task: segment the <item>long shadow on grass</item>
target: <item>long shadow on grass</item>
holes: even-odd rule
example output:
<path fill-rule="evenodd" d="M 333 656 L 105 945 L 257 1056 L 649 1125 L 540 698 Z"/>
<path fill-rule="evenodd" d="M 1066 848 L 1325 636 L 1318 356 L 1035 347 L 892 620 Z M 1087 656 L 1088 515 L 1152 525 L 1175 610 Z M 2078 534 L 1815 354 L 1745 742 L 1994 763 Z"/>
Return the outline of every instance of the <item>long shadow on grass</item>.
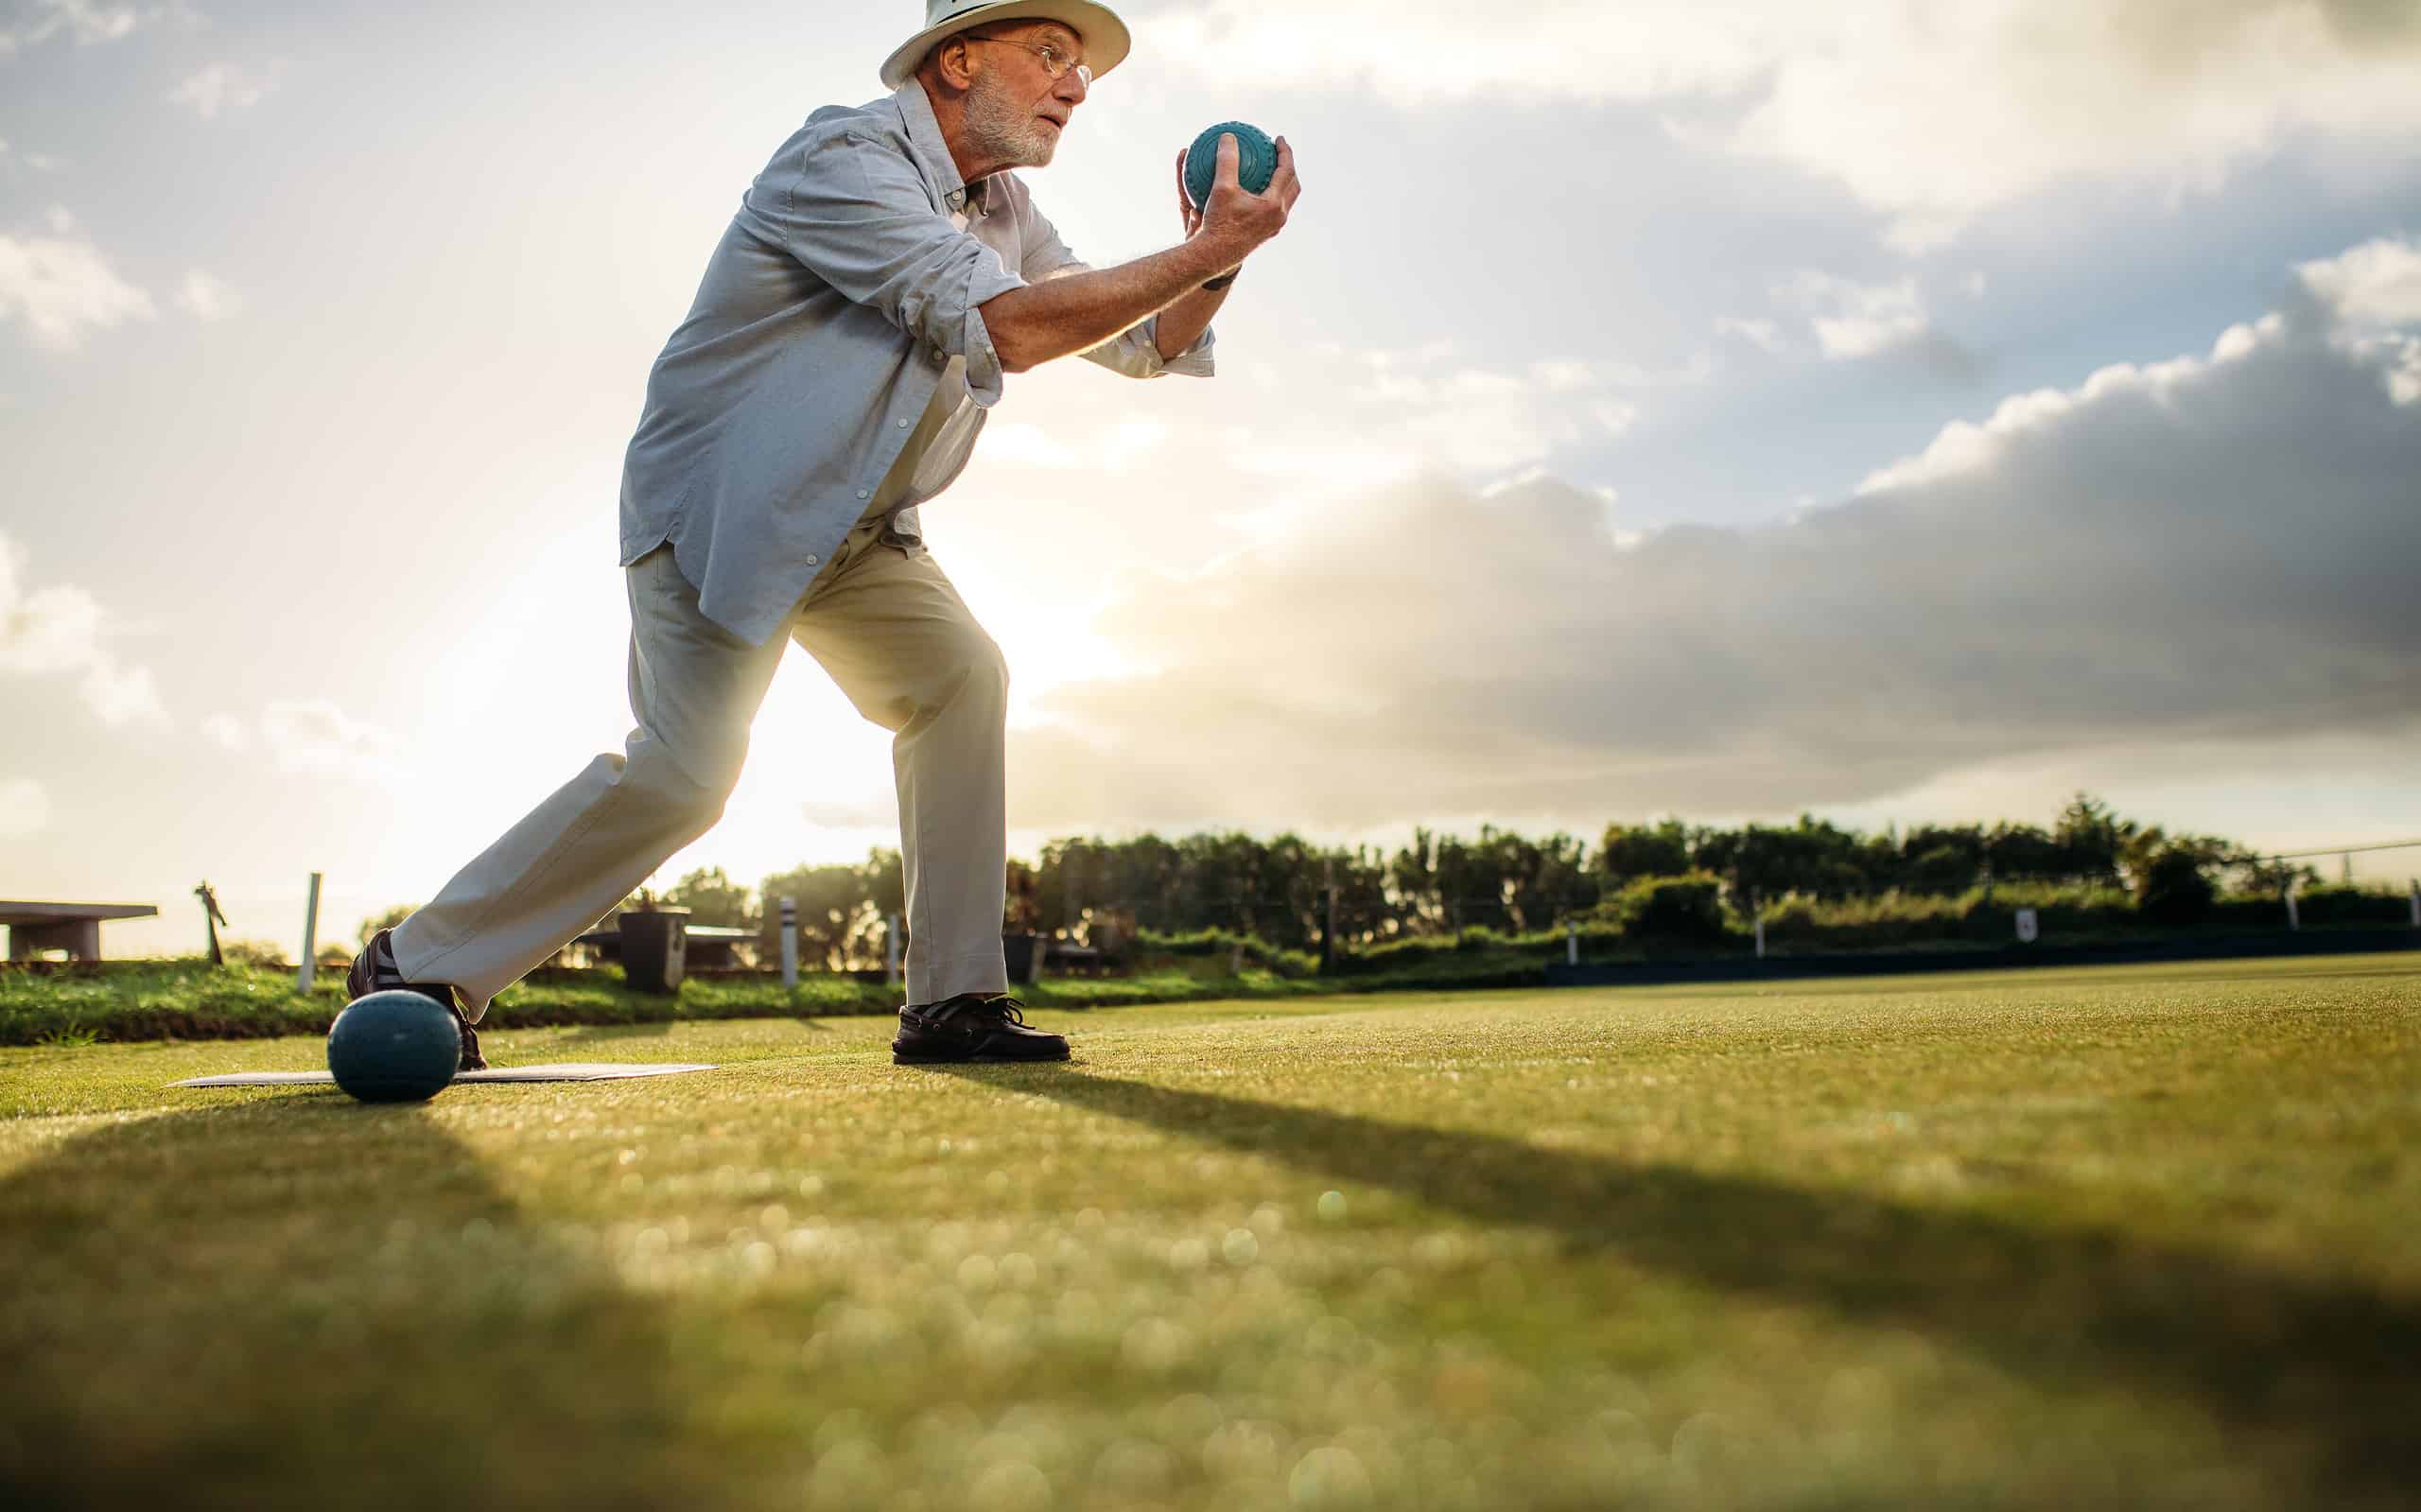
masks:
<path fill-rule="evenodd" d="M 1914 1328 L 2037 1379 L 2047 1387 L 2117 1380 L 2142 1390 L 2186 1394 L 2245 1435 L 2305 1464 L 2305 1473 L 2335 1492 L 2390 1496 L 2421 1477 L 2420 1303 L 2363 1285 L 2287 1276 L 2222 1254 L 2106 1232 L 1898 1203 L 1856 1192 L 1811 1190 L 1766 1179 L 1552 1150 L 1507 1138 L 1082 1074 L 1026 1068 L 956 1067 L 956 1074 L 1251 1153 L 1301 1170 L 1385 1188 L 1488 1224 L 1553 1228 L 1570 1244 L 1728 1290 L 1826 1307 L 1853 1319 Z"/>
<path fill-rule="evenodd" d="M 531 1223 L 422 1108 L 363 1108 L 332 1095 L 281 1099 L 115 1123 L 74 1139 L 0 1184 L 0 1378 L 9 1382 L 0 1418 L 0 1503 L 9 1506 L 462 1507 L 655 1508 L 701 1504 L 712 1483 L 687 1431 L 661 1309 L 625 1292 L 601 1261 L 572 1253 Z"/>

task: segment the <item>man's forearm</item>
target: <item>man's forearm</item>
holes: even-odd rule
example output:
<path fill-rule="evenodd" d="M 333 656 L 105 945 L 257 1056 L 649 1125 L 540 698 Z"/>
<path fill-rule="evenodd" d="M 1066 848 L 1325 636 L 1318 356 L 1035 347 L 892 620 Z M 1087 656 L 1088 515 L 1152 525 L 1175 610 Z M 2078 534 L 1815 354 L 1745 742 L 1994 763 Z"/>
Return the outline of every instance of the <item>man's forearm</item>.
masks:
<path fill-rule="evenodd" d="M 1228 288 L 1207 290 L 1198 286 L 1159 312 L 1155 331 L 1157 348 L 1163 362 L 1173 358 L 1191 347 L 1208 326 L 1228 296 Z"/>
<path fill-rule="evenodd" d="M 980 311 L 1004 370 L 1020 373 L 1054 358 L 1088 350 L 1200 291 L 1199 286 L 1242 259 L 1198 235 L 1174 248 L 1111 268 L 1074 274 L 1008 291 L 980 305 Z M 1203 294 L 1210 304 L 1186 343 L 1190 345 L 1220 296 Z"/>

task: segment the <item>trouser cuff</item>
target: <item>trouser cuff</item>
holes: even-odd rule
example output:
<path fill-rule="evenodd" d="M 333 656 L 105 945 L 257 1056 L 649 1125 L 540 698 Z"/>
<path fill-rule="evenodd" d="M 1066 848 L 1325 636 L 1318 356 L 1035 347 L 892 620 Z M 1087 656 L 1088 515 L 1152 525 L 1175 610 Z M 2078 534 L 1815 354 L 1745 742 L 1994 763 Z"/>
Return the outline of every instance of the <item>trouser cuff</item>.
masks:
<path fill-rule="evenodd" d="M 997 944 L 990 950 L 946 958 L 928 964 L 911 962 L 907 973 L 908 1000 L 911 1005 L 923 1006 L 966 994 L 1000 995 L 1009 991 L 1003 953 Z"/>

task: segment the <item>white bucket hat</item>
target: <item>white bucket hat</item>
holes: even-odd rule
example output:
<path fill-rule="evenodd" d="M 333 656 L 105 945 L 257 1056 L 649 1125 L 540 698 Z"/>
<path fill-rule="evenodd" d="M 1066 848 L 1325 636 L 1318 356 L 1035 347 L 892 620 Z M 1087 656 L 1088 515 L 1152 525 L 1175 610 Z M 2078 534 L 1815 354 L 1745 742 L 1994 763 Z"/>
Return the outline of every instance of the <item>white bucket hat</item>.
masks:
<path fill-rule="evenodd" d="M 884 62 L 880 75 L 885 87 L 896 90 L 906 83 L 930 50 L 944 38 L 986 23 L 1022 19 L 1046 19 L 1063 22 L 1083 38 L 1086 62 L 1095 77 L 1105 75 L 1129 54 L 1131 38 L 1124 23 L 1106 6 L 1090 0 L 927 0 L 926 27 L 896 50 Z"/>

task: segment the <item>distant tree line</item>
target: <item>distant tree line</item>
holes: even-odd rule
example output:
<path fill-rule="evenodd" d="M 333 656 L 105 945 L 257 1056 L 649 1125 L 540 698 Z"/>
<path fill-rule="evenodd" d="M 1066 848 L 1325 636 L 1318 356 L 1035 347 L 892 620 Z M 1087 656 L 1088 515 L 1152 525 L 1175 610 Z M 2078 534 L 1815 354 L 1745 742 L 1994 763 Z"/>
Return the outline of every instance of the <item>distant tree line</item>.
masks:
<path fill-rule="evenodd" d="M 1741 913 L 1792 897 L 1828 901 L 1890 895 L 1953 897 L 2000 883 L 2046 883 L 2126 889 L 2278 895 L 2294 881 L 2319 879 L 2308 868 L 2264 861 L 2232 841 L 2177 834 L 2123 818 L 2099 798 L 2080 792 L 2048 827 L 2005 823 L 1859 832 L 1805 815 L 1790 826 L 1695 826 L 1679 819 L 1607 826 L 1594 846 L 1562 831 L 1538 838 L 1487 826 L 1473 839 L 1421 829 L 1401 849 L 1323 847 L 1291 833 L 1265 840 L 1239 832 L 1054 840 L 1035 861 L 1010 860 L 1004 927 L 1097 943 L 1106 935 L 1233 933 L 1286 949 L 1316 949 L 1333 910 L 1336 946 L 1344 950 L 1481 928 L 1519 935 L 1613 910 L 1627 888 L 1654 878 L 1704 877 Z M 905 909 L 899 853 L 880 847 L 857 863 L 802 866 L 766 878 L 752 891 L 716 867 L 691 872 L 659 895 L 636 895 L 624 905 L 688 907 L 693 923 L 755 930 L 766 961 L 778 949 L 778 898 L 795 901 L 803 965 L 829 970 L 880 965 L 887 919 Z"/>

